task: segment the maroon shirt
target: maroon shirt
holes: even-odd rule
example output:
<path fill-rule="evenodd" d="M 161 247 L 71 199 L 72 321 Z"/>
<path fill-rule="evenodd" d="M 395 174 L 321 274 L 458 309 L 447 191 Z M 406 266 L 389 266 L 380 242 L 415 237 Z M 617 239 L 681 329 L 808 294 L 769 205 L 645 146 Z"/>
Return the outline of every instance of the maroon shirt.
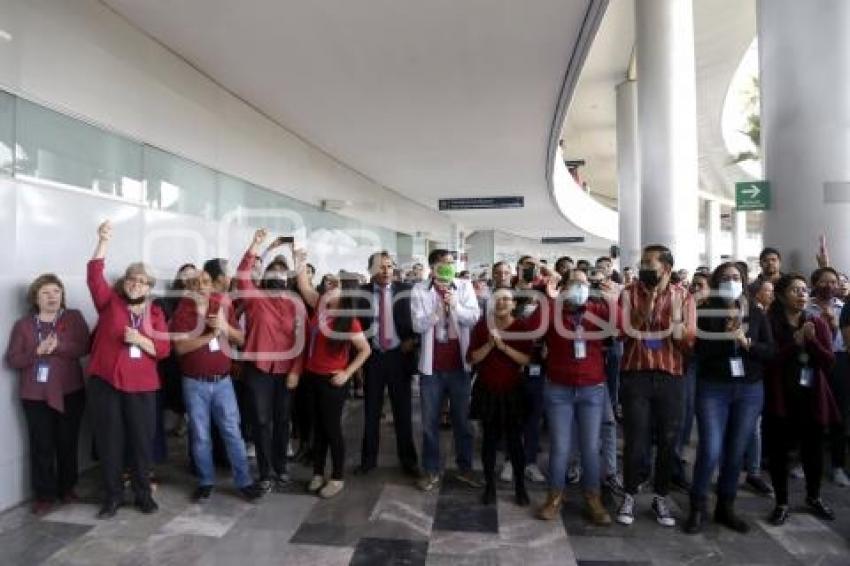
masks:
<path fill-rule="evenodd" d="M 521 383 L 523 378 L 522 366 L 518 364 L 505 353 L 494 348 L 477 366 L 477 378 L 490 392 L 499 393 L 511 391 Z M 482 317 L 474 327 L 471 334 L 469 350 L 467 355 L 471 358 L 471 352 L 480 348 L 488 342 L 490 334 L 486 317 Z M 533 339 L 504 339 L 505 344 L 522 353 L 531 355 L 533 348 Z M 504 332 L 528 332 L 529 325 L 527 321 L 515 320 L 512 324 L 506 328 Z"/>
<path fill-rule="evenodd" d="M 89 352 L 89 329 L 80 311 L 74 309 L 64 311 L 54 325 L 58 341 L 56 350 L 50 355 L 38 357 L 36 351 L 38 344 L 38 332 L 35 315 L 30 315 L 19 319 L 13 326 L 6 354 L 6 360 L 10 367 L 19 370 L 20 378 L 20 397 L 27 400 L 44 401 L 52 408 L 60 412 L 64 412 L 64 395 L 80 390 L 83 386 L 83 377 L 80 359 Z M 47 383 L 38 383 L 36 376 L 39 359 L 47 363 L 49 367 Z M 41 322 L 43 337 L 48 331 L 47 324 Z"/>
<path fill-rule="evenodd" d="M 211 351 L 208 343 L 188 353 L 178 356 L 178 363 L 182 374 L 191 377 L 204 377 L 226 375 L 230 373 L 231 363 L 231 357 L 226 353 L 229 349 L 225 337 L 219 336 L 219 351 Z M 208 331 L 201 316 L 206 317 L 206 311 L 201 315 L 197 303 L 191 297 L 181 299 L 172 317 L 171 330 L 174 333 L 200 332 L 202 334 Z M 233 327 L 239 327 L 234 311 L 226 296 L 214 293 L 209 300 L 209 310 L 213 311 L 218 308 L 225 309 L 229 324 Z"/>
<path fill-rule="evenodd" d="M 91 295 L 99 316 L 95 331 L 87 373 L 102 379 L 118 390 L 125 392 L 148 392 L 158 390 L 160 386 L 157 361 L 166 358 L 170 352 L 170 343 L 167 324 L 162 309 L 154 304 L 148 303 L 139 328 L 140 333 L 153 341 L 156 355 L 152 356 L 142 350 L 141 358 L 130 358 L 130 347 L 124 341 L 125 328 L 131 325 L 129 305 L 124 298 L 111 288 L 104 277 L 104 259 L 93 259 L 88 262 L 87 281 Z"/>

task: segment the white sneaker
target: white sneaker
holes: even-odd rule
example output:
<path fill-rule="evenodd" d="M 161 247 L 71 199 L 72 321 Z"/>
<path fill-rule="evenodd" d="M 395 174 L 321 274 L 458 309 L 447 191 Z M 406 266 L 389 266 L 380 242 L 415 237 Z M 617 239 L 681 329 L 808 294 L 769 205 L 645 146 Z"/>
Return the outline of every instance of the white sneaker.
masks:
<path fill-rule="evenodd" d="M 503 465 L 500 474 L 500 480 L 503 482 L 509 483 L 513 482 L 513 470 L 512 466 L 510 462 L 506 461 Z"/>
<path fill-rule="evenodd" d="M 635 500 L 630 494 L 625 494 L 623 501 L 618 510 L 616 519 L 618 523 L 625 525 L 631 525 L 634 521 Z"/>
<path fill-rule="evenodd" d="M 317 492 L 324 486 L 325 482 L 324 477 L 320 475 L 314 475 L 309 483 L 307 487 L 307 491 L 311 493 Z"/>
<path fill-rule="evenodd" d="M 331 498 L 335 496 L 342 491 L 345 483 L 341 480 L 329 480 L 319 492 L 320 497 L 327 499 Z"/>
<path fill-rule="evenodd" d="M 256 459 L 256 449 L 254 444 L 252 443 L 246 443 L 246 454 L 247 458 Z"/>
<path fill-rule="evenodd" d="M 653 500 L 652 504 L 652 508 L 655 513 L 657 522 L 661 525 L 667 527 L 674 527 L 676 523 L 668 504 L 666 498 L 659 495 L 656 495 Z"/>
<path fill-rule="evenodd" d="M 832 473 L 832 481 L 839 487 L 850 487 L 850 479 L 843 468 L 835 468 Z"/>
<path fill-rule="evenodd" d="M 286 455 L 290 459 L 294 457 L 295 453 L 294 447 L 291 439 L 288 441 Z"/>
<path fill-rule="evenodd" d="M 526 466 L 525 471 L 525 478 L 534 483 L 545 483 L 546 479 L 536 463 L 533 463 Z"/>
<path fill-rule="evenodd" d="M 790 476 L 794 479 L 804 479 L 805 475 L 803 468 L 801 464 L 798 464 L 791 468 L 790 472 Z"/>

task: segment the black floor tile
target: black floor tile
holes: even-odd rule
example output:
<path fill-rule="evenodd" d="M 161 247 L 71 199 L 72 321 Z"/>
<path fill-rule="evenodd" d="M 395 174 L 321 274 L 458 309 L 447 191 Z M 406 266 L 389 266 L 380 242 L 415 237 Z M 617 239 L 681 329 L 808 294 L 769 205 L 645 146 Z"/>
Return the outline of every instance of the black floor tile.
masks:
<path fill-rule="evenodd" d="M 428 546 L 427 541 L 415 541 L 392 539 L 362 538 L 358 544 L 350 564 L 352 566 L 380 566 L 384 565 L 403 566 L 425 566 Z"/>

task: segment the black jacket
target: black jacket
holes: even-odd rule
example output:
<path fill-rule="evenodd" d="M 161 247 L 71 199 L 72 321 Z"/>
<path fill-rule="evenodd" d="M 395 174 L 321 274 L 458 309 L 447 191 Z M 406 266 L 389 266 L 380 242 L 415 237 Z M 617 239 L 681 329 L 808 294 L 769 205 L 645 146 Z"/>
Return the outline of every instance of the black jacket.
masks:
<path fill-rule="evenodd" d="M 726 318 L 721 316 L 710 316 L 707 311 L 712 309 L 721 310 L 726 307 L 719 298 L 711 298 L 697 309 L 697 323 L 698 333 L 695 348 L 695 355 L 697 363 L 697 378 L 718 382 L 737 382 L 752 383 L 763 379 L 765 365 L 775 356 L 775 346 L 770 326 L 766 314 L 749 300 L 749 311 L 742 321 L 742 325 L 746 330 L 746 336 L 752 340 L 749 352 L 738 346 L 734 340 L 709 338 L 706 333 L 722 334 L 725 330 Z M 744 363 L 745 376 L 741 378 L 732 377 L 730 360 L 735 357 L 741 357 Z"/>

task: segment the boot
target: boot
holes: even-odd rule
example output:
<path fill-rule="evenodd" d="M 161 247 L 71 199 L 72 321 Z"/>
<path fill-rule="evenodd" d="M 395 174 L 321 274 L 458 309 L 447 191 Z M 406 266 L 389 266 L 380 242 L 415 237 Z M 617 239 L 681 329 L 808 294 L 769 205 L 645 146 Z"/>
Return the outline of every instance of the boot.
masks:
<path fill-rule="evenodd" d="M 519 474 L 515 474 L 515 501 L 518 506 L 523 507 L 527 506 L 531 503 L 525 486 L 524 477 L 522 473 Z"/>
<path fill-rule="evenodd" d="M 699 498 L 691 497 L 690 506 L 690 511 L 683 530 L 688 534 L 697 534 L 702 531 L 703 524 L 707 517 L 707 507 L 705 498 Z"/>
<path fill-rule="evenodd" d="M 555 491 L 554 490 L 549 492 L 546 500 L 543 505 L 539 508 L 536 514 L 537 518 L 544 520 L 552 520 L 558 517 L 564 498 L 563 492 L 559 490 Z"/>
<path fill-rule="evenodd" d="M 602 503 L 599 492 L 585 492 L 584 496 L 586 504 L 588 516 L 592 524 L 599 526 L 609 526 L 612 524 L 612 520 L 607 510 Z"/>
<path fill-rule="evenodd" d="M 714 521 L 742 534 L 749 532 L 750 527 L 745 521 L 736 516 L 734 509 L 734 498 L 718 496 L 714 514 Z"/>

